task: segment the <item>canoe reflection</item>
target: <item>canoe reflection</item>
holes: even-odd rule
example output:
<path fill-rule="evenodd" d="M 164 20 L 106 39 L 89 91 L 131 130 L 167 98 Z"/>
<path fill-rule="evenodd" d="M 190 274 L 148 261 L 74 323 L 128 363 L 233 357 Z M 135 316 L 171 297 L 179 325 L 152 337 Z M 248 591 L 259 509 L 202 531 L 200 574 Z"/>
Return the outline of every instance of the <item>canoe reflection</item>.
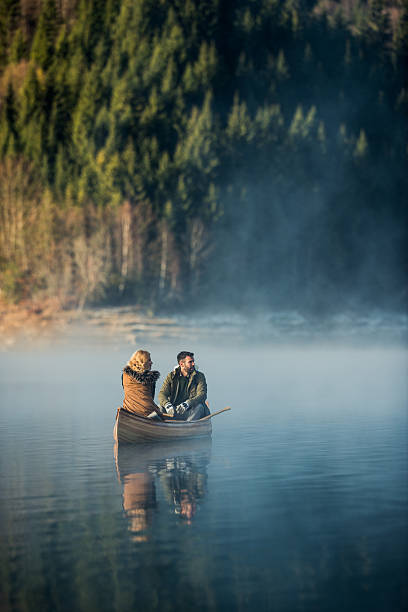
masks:
<path fill-rule="evenodd" d="M 123 508 L 129 523 L 129 529 L 135 542 L 142 542 L 148 540 L 148 530 L 158 509 L 160 499 L 165 500 L 173 513 L 183 519 L 187 524 L 191 524 L 201 500 L 205 497 L 207 486 L 207 469 L 211 456 L 211 439 L 180 441 L 176 443 L 145 446 L 115 444 L 114 451 L 117 473 L 122 486 Z"/>

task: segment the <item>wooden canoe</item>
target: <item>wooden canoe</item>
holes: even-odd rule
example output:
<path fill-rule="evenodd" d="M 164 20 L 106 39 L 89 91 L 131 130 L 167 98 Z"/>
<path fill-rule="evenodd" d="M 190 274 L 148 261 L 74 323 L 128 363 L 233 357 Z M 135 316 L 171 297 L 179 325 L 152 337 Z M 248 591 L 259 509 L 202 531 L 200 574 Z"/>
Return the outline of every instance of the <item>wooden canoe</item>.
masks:
<path fill-rule="evenodd" d="M 155 421 L 148 418 L 137 415 L 122 408 L 118 409 L 113 433 L 114 439 L 119 442 L 125 442 L 129 443 L 138 442 L 147 442 L 156 441 L 168 442 L 180 440 L 207 437 L 211 435 L 212 430 L 211 419 L 200 421 L 194 421 L 188 422 L 184 421 L 166 422 Z"/>

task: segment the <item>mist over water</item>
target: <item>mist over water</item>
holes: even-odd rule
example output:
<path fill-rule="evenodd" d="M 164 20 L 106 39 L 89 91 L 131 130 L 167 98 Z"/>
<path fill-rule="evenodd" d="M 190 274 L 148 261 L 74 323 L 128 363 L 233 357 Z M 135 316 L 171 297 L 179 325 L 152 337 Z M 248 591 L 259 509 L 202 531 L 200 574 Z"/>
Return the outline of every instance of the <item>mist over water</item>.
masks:
<path fill-rule="evenodd" d="M 204 321 L 187 316 L 170 317 L 154 326 L 123 311 L 113 333 L 100 310 L 98 320 L 75 328 L 72 338 L 65 334 L 39 346 L 18 345 L 0 354 L 1 532 L 1 610 L 152 610 L 157 608 L 211 610 L 405 610 L 408 601 L 405 578 L 408 567 L 407 412 L 408 402 L 406 320 L 385 315 L 355 319 L 346 315 L 316 325 L 295 313 L 253 316 L 250 326 L 245 317 L 213 315 Z M 211 412 L 230 405 L 233 411 L 214 417 L 212 441 L 196 444 L 115 447 L 112 436 L 115 412 L 123 397 L 120 381 L 121 369 L 136 348 L 150 349 L 154 368 L 161 372 L 160 384 L 174 364 L 178 350 L 194 350 L 198 369 L 206 373 Z"/>

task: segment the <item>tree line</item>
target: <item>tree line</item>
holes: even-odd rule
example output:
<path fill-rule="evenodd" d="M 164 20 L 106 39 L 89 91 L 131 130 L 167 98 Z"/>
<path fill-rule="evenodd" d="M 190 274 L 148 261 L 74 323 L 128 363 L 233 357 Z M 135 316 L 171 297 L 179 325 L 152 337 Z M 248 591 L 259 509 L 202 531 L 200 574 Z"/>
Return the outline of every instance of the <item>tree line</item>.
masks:
<path fill-rule="evenodd" d="M 157 307 L 175 307 L 187 298 L 192 305 L 266 305 L 271 307 L 324 309 L 334 302 L 371 304 L 402 309 L 406 300 L 407 142 L 407 87 L 408 1 L 192 0 L 2 0 L 0 14 L 0 297 L 11 301 L 55 296 L 65 305 L 129 302 Z"/>

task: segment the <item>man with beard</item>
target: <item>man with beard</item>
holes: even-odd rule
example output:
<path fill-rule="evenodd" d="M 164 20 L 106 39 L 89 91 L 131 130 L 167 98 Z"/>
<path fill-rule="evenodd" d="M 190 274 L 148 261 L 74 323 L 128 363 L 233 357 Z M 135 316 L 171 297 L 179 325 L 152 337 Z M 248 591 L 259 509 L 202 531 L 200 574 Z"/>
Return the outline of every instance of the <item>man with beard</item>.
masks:
<path fill-rule="evenodd" d="M 207 396 L 207 389 L 206 380 L 204 374 L 195 369 L 194 353 L 186 351 L 182 351 L 177 356 L 178 366 L 168 374 L 163 384 L 158 397 L 160 406 L 164 413 L 173 416 L 177 419 L 191 421 L 197 420 L 209 414 L 209 411 L 205 403 Z"/>

